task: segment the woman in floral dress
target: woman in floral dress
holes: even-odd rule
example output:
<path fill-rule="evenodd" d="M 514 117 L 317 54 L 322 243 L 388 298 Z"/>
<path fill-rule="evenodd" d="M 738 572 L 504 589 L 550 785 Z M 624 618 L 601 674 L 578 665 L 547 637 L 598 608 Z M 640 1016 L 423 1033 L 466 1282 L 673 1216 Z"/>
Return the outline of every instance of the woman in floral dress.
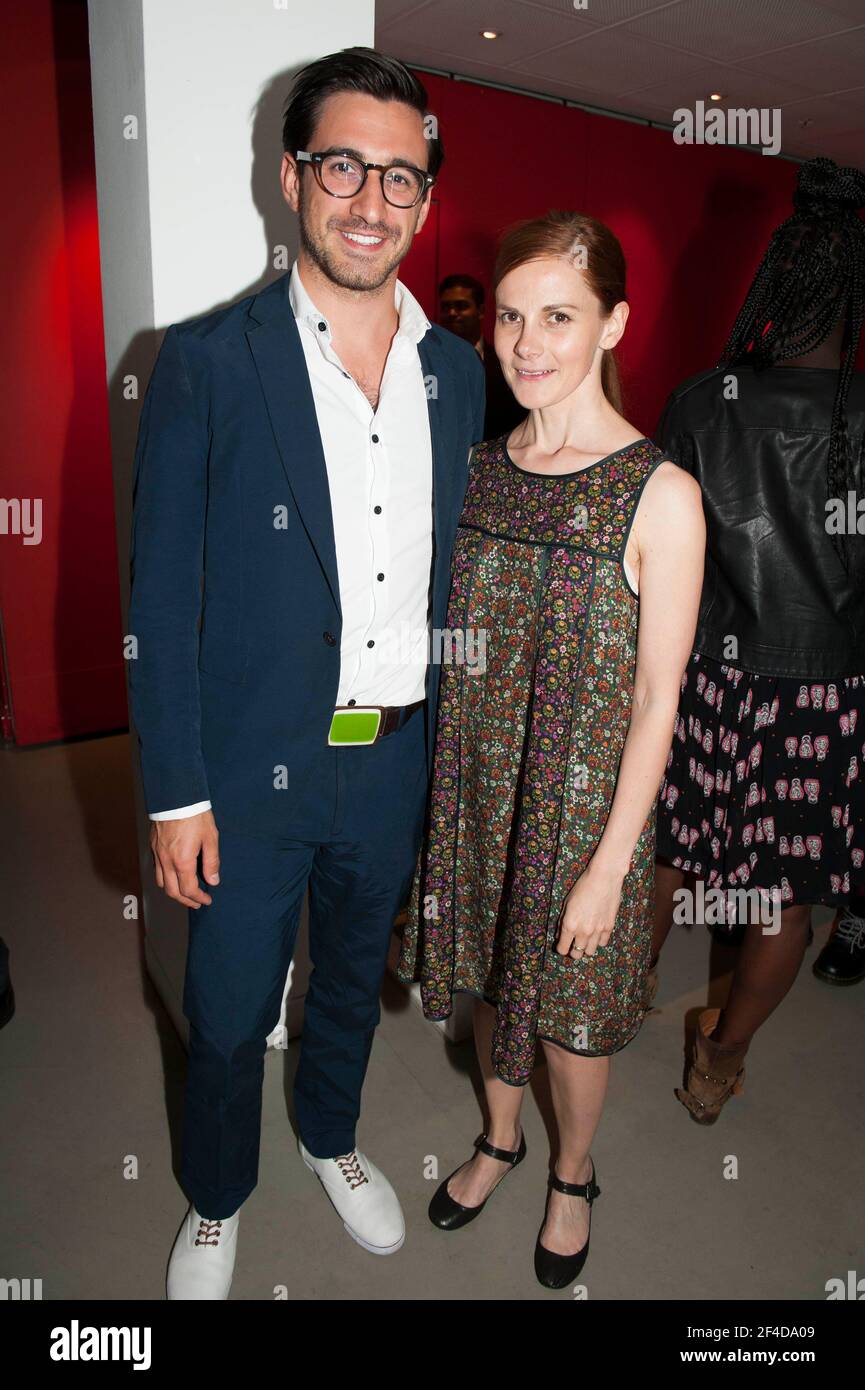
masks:
<path fill-rule="evenodd" d="M 535 1273 L 546 1287 L 562 1287 L 577 1275 L 587 1255 L 590 1205 L 599 1192 L 589 1151 L 603 1105 L 611 1057 L 638 1032 L 652 937 L 655 815 L 683 671 L 691 649 L 702 581 L 705 535 L 699 486 L 622 417 L 613 349 L 624 331 L 628 313 L 623 252 L 609 228 L 575 213 L 552 213 L 510 229 L 501 243 L 494 276 L 497 310 L 495 345 L 505 376 L 528 416 L 510 435 L 475 446 L 455 550 L 448 626 L 480 660 L 444 660 L 428 831 L 417 872 L 399 966 L 402 980 L 420 979 L 426 1016 L 445 1019 L 459 990 L 476 995 L 475 1033 L 490 1119 L 473 1157 L 442 1183 L 430 1206 L 431 1220 L 452 1230 L 477 1216 L 494 1187 L 525 1154 L 519 1111 L 540 1041 L 549 1069 L 561 1143 L 535 1251 Z"/>

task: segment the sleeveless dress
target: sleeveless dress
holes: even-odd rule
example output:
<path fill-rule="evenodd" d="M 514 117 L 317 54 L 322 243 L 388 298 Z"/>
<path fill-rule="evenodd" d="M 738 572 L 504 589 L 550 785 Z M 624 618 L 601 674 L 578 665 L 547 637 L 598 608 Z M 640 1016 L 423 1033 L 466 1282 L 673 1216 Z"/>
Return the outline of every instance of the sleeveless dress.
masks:
<path fill-rule="evenodd" d="M 424 1014 L 439 1021 L 451 1015 L 453 992 L 469 992 L 497 1006 L 491 1061 L 498 1078 L 517 1087 L 529 1082 L 539 1037 L 585 1057 L 609 1055 L 623 1048 L 639 1030 L 653 928 L 656 797 L 634 850 L 611 940 L 592 957 L 561 956 L 555 949 L 563 900 L 590 860 L 608 820 L 630 718 L 636 661 L 638 601 L 625 576 L 622 557 L 644 484 L 666 456 L 646 437 L 575 473 L 553 476 L 521 470 L 508 455 L 504 437 L 476 445 L 454 548 L 447 630 L 463 636 L 463 660 L 456 642 L 443 650 L 439 709 L 427 832 L 416 871 L 396 974 L 405 984 L 419 978 Z"/>

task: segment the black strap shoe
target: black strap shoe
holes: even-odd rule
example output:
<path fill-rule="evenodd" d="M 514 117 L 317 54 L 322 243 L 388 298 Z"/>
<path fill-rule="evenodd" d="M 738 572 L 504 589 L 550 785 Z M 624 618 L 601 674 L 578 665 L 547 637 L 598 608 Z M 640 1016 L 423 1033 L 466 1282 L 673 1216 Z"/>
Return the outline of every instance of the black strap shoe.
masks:
<path fill-rule="evenodd" d="M 479 1206 L 469 1207 L 457 1202 L 447 1191 L 449 1180 L 465 1166 L 465 1162 L 456 1169 L 440 1184 L 429 1204 L 429 1217 L 432 1223 L 444 1230 L 454 1230 L 466 1225 L 480 1214 L 489 1199 L 507 1174 L 503 1174 L 485 1200 Z M 514 1169 L 524 1158 L 527 1150 L 524 1135 L 522 1131 L 518 1150 L 510 1151 L 495 1147 L 487 1142 L 485 1132 L 474 1141 L 474 1147 L 488 1156 L 507 1163 Z"/>
<path fill-rule="evenodd" d="M 547 1199 L 544 1216 L 536 1243 L 534 1259 L 536 1276 L 541 1284 L 547 1288 L 562 1289 L 578 1277 L 585 1263 L 589 1250 L 590 1234 L 581 1250 L 572 1255 L 563 1255 L 552 1252 L 542 1245 L 540 1237 L 545 1223 L 549 1204 L 549 1190 L 553 1188 L 566 1195 L 583 1197 L 589 1203 L 589 1224 L 591 1228 L 591 1205 L 601 1192 L 596 1182 L 595 1168 L 592 1161 L 592 1176 L 586 1184 L 567 1183 L 559 1179 L 554 1171 L 549 1177 Z"/>

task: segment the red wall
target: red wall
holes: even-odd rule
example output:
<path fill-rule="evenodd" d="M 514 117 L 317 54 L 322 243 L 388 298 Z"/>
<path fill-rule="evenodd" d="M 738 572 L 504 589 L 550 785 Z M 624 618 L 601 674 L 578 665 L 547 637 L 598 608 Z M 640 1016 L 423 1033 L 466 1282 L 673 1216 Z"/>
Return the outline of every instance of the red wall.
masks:
<path fill-rule="evenodd" d="M 400 273 L 433 321 L 436 317 L 438 280 L 449 273 L 473 273 L 488 289 L 486 333 L 493 337 L 491 278 L 497 235 L 512 222 L 557 208 L 583 211 L 607 223 L 622 243 L 628 266 L 629 323 L 618 350 L 625 395 L 625 412 L 633 424 L 651 436 L 669 390 L 681 379 L 715 364 L 773 228 L 792 212 L 791 197 L 799 166 L 789 161 L 721 147 L 675 145 L 671 133 L 543 101 L 419 72 L 445 143 L 445 161 L 437 188 L 438 218 L 424 230 Z"/>
<path fill-rule="evenodd" d="M 0 605 L 15 742 L 24 745 L 127 725 L 100 284 L 85 4 L 69 0 L 16 0 L 4 6 L 2 150 L 4 193 L 0 232 L 0 286 L 5 320 L 3 369 L 0 373 L 0 497 L 42 499 L 42 544 L 24 545 L 20 536 L 0 534 Z"/>
<path fill-rule="evenodd" d="M 42 498 L 43 543 L 24 547 L 20 537 L 0 535 L 0 613 L 14 728 L 6 718 L 1 731 L 23 745 L 125 726 L 127 721 L 102 325 L 85 0 L 13 0 L 4 7 L 4 119 L 0 127 L 6 194 L 0 228 L 0 271 L 6 327 L 4 369 L 0 376 L 0 497 Z M 497 235 L 509 222 L 557 207 L 584 210 L 611 224 L 628 258 L 631 317 L 620 351 L 628 417 L 651 435 L 666 394 L 678 380 L 715 362 L 770 231 L 789 211 L 797 165 L 724 148 L 675 146 L 671 134 L 521 96 L 422 74 L 445 141 L 446 159 L 432 215 L 401 273 L 434 320 L 438 279 L 453 271 L 473 273 L 489 287 Z"/>

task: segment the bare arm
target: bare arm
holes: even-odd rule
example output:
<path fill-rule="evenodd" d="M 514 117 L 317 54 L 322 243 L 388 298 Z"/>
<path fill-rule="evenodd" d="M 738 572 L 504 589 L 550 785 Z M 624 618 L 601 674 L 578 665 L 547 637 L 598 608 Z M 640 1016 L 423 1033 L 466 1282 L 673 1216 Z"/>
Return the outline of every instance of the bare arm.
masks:
<path fill-rule="evenodd" d="M 663 462 L 645 486 L 634 525 L 640 558 L 639 584 L 640 605 L 634 692 L 631 717 L 608 821 L 591 861 L 566 898 L 557 950 L 566 955 L 574 945 L 590 955 L 609 941 L 633 853 L 659 789 L 670 748 L 682 676 L 692 649 L 701 596 L 705 549 L 705 525 L 699 484 L 675 464 Z"/>

